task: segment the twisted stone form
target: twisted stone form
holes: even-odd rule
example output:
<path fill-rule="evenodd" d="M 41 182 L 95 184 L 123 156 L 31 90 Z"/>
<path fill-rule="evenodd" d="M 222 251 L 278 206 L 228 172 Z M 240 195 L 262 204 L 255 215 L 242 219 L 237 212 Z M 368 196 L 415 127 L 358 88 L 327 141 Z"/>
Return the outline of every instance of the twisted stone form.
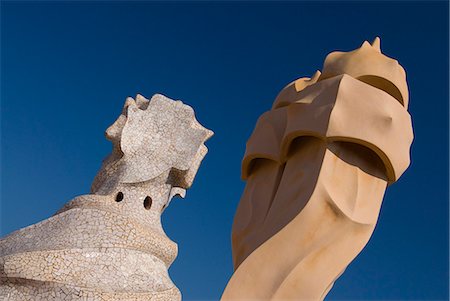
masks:
<path fill-rule="evenodd" d="M 261 115 L 248 142 L 242 165 L 242 176 L 247 183 L 235 216 L 232 232 L 232 246 L 235 271 L 223 293 L 222 300 L 322 300 L 348 265 L 366 245 L 375 227 L 386 187 L 397 180 L 410 164 L 409 152 L 413 137 L 411 118 L 407 111 L 408 95 L 405 71 L 397 62 L 381 53 L 379 37 L 371 44 L 365 41 L 359 49 L 349 52 L 333 52 L 326 57 L 322 73 L 318 72 L 311 78 L 301 78 L 285 87 L 276 98 L 271 110 Z"/>
<path fill-rule="evenodd" d="M 107 129 L 106 136 L 113 144 L 113 151 L 105 160 L 93 183 L 90 194 L 77 197 L 68 203 L 51 218 L 14 232 L 0 241 L 0 300 L 181 300 L 181 294 L 169 277 L 167 270 L 177 255 L 177 245 L 166 236 L 161 225 L 160 216 L 175 194 L 184 197 L 186 189 L 190 187 L 201 162 L 207 151 L 204 143 L 213 133 L 199 124 L 195 118 L 192 108 L 182 103 L 157 94 L 150 101 L 141 95 L 126 100 L 122 113 L 113 125 Z"/>

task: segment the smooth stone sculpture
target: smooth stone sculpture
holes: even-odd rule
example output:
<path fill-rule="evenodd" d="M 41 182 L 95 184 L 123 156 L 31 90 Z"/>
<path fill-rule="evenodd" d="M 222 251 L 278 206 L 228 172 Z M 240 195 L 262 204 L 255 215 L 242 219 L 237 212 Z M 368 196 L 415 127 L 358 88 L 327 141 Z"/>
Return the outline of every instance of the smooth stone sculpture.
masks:
<path fill-rule="evenodd" d="M 272 109 L 261 116 L 248 142 L 242 165 L 242 176 L 247 183 L 236 213 L 232 230 L 232 246 L 235 271 L 223 293 L 222 300 L 322 300 L 348 265 L 366 245 L 375 227 L 386 187 L 398 179 L 410 163 L 409 151 L 413 138 L 411 119 L 407 111 L 408 95 L 405 72 L 397 61 L 381 54 L 379 37 L 371 45 L 366 41 L 359 49 L 349 52 L 333 52 L 326 57 L 322 73 L 318 72 L 311 78 L 301 78 L 285 87 L 275 100 Z"/>
<path fill-rule="evenodd" d="M 181 295 L 170 279 L 167 270 L 177 255 L 177 245 L 166 236 L 161 225 L 160 216 L 175 194 L 184 197 L 185 191 L 190 186 L 202 160 L 207 151 L 204 143 L 213 133 L 201 126 L 195 118 L 192 108 L 182 103 L 157 94 L 150 101 L 139 94 L 135 99 L 128 98 L 121 114 L 114 124 L 106 130 L 106 137 L 114 143 L 112 153 L 105 160 L 92 185 L 91 194 L 76 197 L 49 219 L 14 232 L 0 241 L 0 300 L 181 300 Z"/>

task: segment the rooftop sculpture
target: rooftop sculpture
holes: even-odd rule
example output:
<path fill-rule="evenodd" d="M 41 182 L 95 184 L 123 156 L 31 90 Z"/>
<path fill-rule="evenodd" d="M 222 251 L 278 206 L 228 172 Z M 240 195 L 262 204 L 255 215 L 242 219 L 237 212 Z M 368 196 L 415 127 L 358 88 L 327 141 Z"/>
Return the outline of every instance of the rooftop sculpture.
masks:
<path fill-rule="evenodd" d="M 41 222 L 14 232 L 0 241 L 0 300 L 181 300 L 181 294 L 169 277 L 167 270 L 177 255 L 177 245 L 164 234 L 160 219 L 162 213 L 174 196 L 178 195 L 184 197 L 186 189 L 190 187 L 201 162 L 207 151 L 204 142 L 214 134 L 199 124 L 195 118 L 193 109 L 179 101 L 174 101 L 158 93 L 149 100 L 138 94 L 136 99 L 127 98 L 122 113 L 112 126 L 107 129 L 106 136 L 113 144 L 113 151 L 105 160 L 92 185 L 91 194 L 79 196 L 69 202 L 53 216 Z"/>
<path fill-rule="evenodd" d="M 365 41 L 359 49 L 349 52 L 333 52 L 326 57 L 322 72 L 317 72 L 310 78 L 301 78 L 286 86 L 275 99 L 272 109 L 260 117 L 248 142 L 242 165 L 242 177 L 247 183 L 235 215 L 232 231 L 232 246 L 235 271 L 223 293 L 222 300 L 323 300 L 336 280 L 367 243 L 375 227 L 386 188 L 400 177 L 410 164 L 410 148 L 413 138 L 411 118 L 408 112 L 408 92 L 405 72 L 398 62 L 382 53 L 380 47 L 380 39 L 376 38 L 372 45 Z"/>

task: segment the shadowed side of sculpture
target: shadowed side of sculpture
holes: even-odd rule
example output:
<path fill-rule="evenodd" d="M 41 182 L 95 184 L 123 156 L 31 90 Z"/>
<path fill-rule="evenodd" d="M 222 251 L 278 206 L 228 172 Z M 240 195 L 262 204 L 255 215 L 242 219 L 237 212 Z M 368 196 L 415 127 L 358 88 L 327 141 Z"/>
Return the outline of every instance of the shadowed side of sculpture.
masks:
<path fill-rule="evenodd" d="M 366 245 L 375 227 L 386 187 L 398 179 L 409 165 L 409 151 L 413 138 L 411 120 L 407 111 L 408 97 L 405 72 L 398 62 L 381 53 L 378 37 L 372 45 L 366 42 L 359 49 L 349 52 L 334 52 L 327 56 L 322 72 L 317 72 L 311 79 L 302 78 L 290 84 L 280 92 L 271 110 L 261 115 L 248 142 L 242 165 L 242 176 L 247 183 L 235 216 L 232 233 L 233 261 L 236 269 L 222 296 L 222 300 L 322 300 L 348 265 Z"/>
<path fill-rule="evenodd" d="M 205 142 L 213 133 L 199 124 L 191 107 L 158 94 L 149 100 L 138 94 L 136 99 L 127 98 L 122 113 L 111 127 L 107 129 L 106 136 L 113 144 L 113 151 L 105 160 L 92 185 L 91 194 L 76 197 L 49 219 L 14 232 L 0 241 L 0 268 L 1 274 L 0 297 L 10 300 L 63 300 L 181 300 L 181 294 L 169 277 L 167 270 L 177 255 L 177 245 L 166 236 L 161 224 L 161 214 L 175 195 L 184 197 L 186 189 L 190 187 L 201 162 L 207 151 Z"/>

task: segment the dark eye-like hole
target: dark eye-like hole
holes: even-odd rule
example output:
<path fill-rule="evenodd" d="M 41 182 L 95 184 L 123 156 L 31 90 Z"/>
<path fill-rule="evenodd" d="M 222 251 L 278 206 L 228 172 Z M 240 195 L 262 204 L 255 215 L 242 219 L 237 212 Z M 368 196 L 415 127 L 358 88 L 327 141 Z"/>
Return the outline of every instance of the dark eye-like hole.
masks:
<path fill-rule="evenodd" d="M 144 207 L 146 210 L 150 210 L 152 205 L 152 198 L 149 196 L 147 196 L 144 200 L 143 205 L 144 203 Z"/>
<path fill-rule="evenodd" d="M 124 196 L 122 192 L 118 192 L 116 196 L 116 202 L 121 202 L 123 200 Z"/>

